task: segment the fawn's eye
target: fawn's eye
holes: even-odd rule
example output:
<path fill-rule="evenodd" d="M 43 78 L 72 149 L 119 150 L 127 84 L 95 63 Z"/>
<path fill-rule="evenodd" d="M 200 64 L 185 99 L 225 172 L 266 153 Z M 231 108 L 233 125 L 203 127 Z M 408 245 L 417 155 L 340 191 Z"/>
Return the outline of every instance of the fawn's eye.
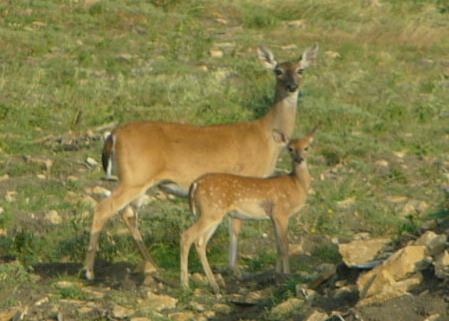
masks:
<path fill-rule="evenodd" d="M 290 146 L 287 147 L 287 148 L 289 152 L 293 152 L 294 150 L 294 148 Z"/>
<path fill-rule="evenodd" d="M 277 67 L 274 71 L 277 76 L 279 76 L 283 74 L 283 73 L 282 69 L 278 68 Z"/>

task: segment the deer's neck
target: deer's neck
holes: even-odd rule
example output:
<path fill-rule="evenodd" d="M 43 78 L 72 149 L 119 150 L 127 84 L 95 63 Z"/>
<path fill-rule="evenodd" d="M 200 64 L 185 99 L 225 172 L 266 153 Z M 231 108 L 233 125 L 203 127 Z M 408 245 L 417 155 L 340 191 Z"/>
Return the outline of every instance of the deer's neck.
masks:
<path fill-rule="evenodd" d="M 307 162 L 308 161 L 304 160 L 300 163 L 293 163 L 293 169 L 292 176 L 294 176 L 295 180 L 304 188 L 306 192 L 309 190 L 311 182 L 311 177 L 308 169 Z"/>
<path fill-rule="evenodd" d="M 281 93 L 278 91 L 276 91 L 275 99 L 271 108 L 268 112 L 264 117 L 267 122 L 270 129 L 276 129 L 280 131 L 289 139 L 292 135 L 294 130 L 297 108 L 298 95 L 297 92 L 293 93 Z"/>

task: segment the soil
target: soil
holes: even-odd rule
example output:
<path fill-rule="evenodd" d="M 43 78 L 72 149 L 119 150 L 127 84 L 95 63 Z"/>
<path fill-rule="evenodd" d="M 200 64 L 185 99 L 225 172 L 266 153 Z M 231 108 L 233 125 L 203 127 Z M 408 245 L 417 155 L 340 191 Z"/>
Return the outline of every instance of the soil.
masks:
<path fill-rule="evenodd" d="M 112 312 L 114 308 L 108 295 L 88 301 L 63 299 L 56 303 L 44 299 L 50 298 L 54 289 L 51 284 L 60 276 L 71 277 L 90 289 L 102 293 L 117 291 L 128 297 L 142 298 L 147 291 L 174 296 L 178 284 L 177 280 L 169 280 L 157 277 L 149 284 L 143 273 L 134 273 L 135 265 L 124 262 L 112 263 L 98 259 L 95 266 L 96 280 L 90 283 L 82 279 L 82 265 L 78 263 L 68 263 L 58 262 L 34 264 L 34 273 L 40 276 L 38 284 L 17 288 L 15 295 L 26 309 L 17 309 L 16 313 L 8 315 L 9 319 L 5 318 L 1 320 L 133 320 L 129 317 L 118 317 Z M 424 279 L 420 287 L 413 292 L 381 303 L 361 306 L 357 305 L 359 298 L 357 292 L 349 292 L 342 295 L 336 295 L 338 288 L 337 284 L 349 286 L 355 283 L 361 270 L 348 268 L 341 262 L 337 267 L 337 273 L 320 284 L 316 289 L 317 294 L 312 300 L 306 300 L 302 307 L 294 310 L 287 317 L 279 319 L 300 321 L 305 320 L 315 310 L 329 314 L 327 321 L 357 321 L 444 321 L 449 320 L 449 280 L 441 280 L 435 277 L 431 267 L 424 272 Z M 221 297 L 215 297 L 207 287 L 201 289 L 220 302 L 224 302 L 231 308 L 227 312 L 215 312 L 205 320 L 215 321 L 263 320 L 279 320 L 266 314 L 276 305 L 287 299 L 283 291 L 294 276 L 287 276 L 271 271 L 248 275 L 239 280 L 229 275 L 223 275 L 227 285 Z M 252 292 L 264 291 L 269 294 L 253 300 L 245 300 Z M 169 319 L 174 310 L 167 310 L 160 313 Z M 82 308 L 89 305 L 90 311 L 81 315 Z M 6 263 L 13 259 L 4 257 L 2 262 Z M 44 300 L 44 304 L 38 304 L 39 300 Z M 186 308 L 188 313 L 192 309 Z"/>

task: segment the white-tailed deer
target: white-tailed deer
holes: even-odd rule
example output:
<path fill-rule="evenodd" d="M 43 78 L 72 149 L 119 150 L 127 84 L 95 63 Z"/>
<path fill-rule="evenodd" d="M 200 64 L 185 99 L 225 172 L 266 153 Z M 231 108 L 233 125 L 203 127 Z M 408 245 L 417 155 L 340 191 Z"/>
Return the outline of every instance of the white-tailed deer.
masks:
<path fill-rule="evenodd" d="M 267 178 L 253 177 L 216 173 L 206 174 L 195 181 L 190 188 L 189 199 L 192 212 L 198 216 L 198 220 L 181 235 L 181 284 L 188 289 L 188 257 L 191 246 L 194 241 L 204 271 L 210 284 L 216 293 L 220 292 L 219 287 L 214 277 L 208 262 L 206 252 L 206 246 L 218 226 L 226 216 L 243 220 L 271 220 L 274 225 L 277 249 L 277 258 L 276 271 L 286 273 L 290 273 L 288 253 L 288 243 L 287 230 L 290 217 L 301 209 L 305 204 L 311 180 L 307 165 L 306 156 L 309 150 L 316 127 L 308 135 L 300 139 L 294 139 L 287 145 L 292 158 L 293 168 L 290 174 L 280 175 Z"/>
<path fill-rule="evenodd" d="M 112 215 L 123 209 L 122 216 L 141 252 L 148 263 L 148 271 L 156 270 L 156 266 L 146 249 L 133 211 L 128 205 L 154 185 L 174 194 L 187 196 L 189 186 L 197 178 L 209 172 L 223 172 L 263 177 L 271 175 L 281 148 L 272 139 L 273 128 L 279 130 L 288 138 L 293 134 L 297 108 L 297 100 L 303 70 L 316 61 L 318 50 L 318 44 L 307 49 L 296 61 L 278 63 L 269 49 L 259 49 L 258 54 L 261 61 L 269 68 L 273 70 L 276 76 L 276 87 L 274 101 L 269 111 L 259 119 L 242 122 L 205 126 L 198 126 L 185 124 L 145 121 L 132 122 L 115 129 L 106 140 L 103 151 L 103 167 L 110 174 L 111 160 L 115 159 L 119 180 L 119 184 L 110 197 L 103 200 L 98 204 L 94 213 L 86 262 L 86 279 L 94 279 L 94 262 L 101 230 Z M 231 235 L 238 235 L 241 222 L 234 218 L 232 225 L 235 232 Z M 235 267 L 235 257 L 230 257 L 230 268 Z M 237 238 L 232 238 L 231 247 L 237 247 Z"/>

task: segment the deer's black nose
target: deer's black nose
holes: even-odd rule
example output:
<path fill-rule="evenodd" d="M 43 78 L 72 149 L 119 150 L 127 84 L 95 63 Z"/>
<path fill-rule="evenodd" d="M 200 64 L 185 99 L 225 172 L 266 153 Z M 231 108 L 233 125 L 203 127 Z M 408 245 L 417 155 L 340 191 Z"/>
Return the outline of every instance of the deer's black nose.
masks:
<path fill-rule="evenodd" d="M 298 88 L 298 86 L 296 84 L 292 83 L 288 84 L 287 85 L 287 89 L 291 92 L 295 92 Z"/>

